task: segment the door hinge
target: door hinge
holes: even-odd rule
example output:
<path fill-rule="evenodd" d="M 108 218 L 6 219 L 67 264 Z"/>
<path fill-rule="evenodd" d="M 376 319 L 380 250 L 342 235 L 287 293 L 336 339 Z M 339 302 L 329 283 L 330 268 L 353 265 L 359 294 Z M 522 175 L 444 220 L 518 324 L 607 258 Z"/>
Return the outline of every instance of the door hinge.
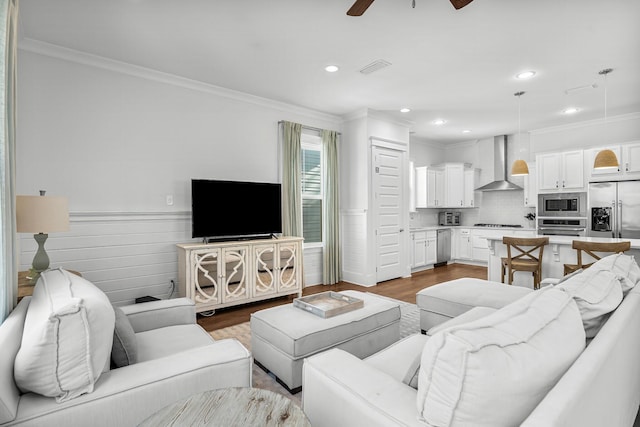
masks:
<path fill-rule="evenodd" d="M 375 169 L 375 173 L 379 173 L 379 167 L 376 166 Z"/>

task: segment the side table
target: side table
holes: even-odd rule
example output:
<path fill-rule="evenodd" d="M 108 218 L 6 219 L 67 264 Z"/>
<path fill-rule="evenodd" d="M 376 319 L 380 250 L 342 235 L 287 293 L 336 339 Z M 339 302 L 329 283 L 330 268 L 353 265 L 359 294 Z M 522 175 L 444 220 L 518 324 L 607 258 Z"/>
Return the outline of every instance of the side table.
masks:
<path fill-rule="evenodd" d="M 32 281 L 29 275 L 31 271 L 19 271 L 18 274 L 18 289 L 17 302 L 19 302 L 23 297 L 32 295 L 35 284 Z M 66 270 L 78 276 L 82 277 L 81 273 L 71 270 Z"/>
<path fill-rule="evenodd" d="M 139 426 L 155 427 L 160 426 L 233 426 L 254 427 L 273 426 L 289 426 L 312 427 L 303 410 L 291 400 L 280 394 L 263 389 L 255 388 L 227 388 L 215 390 L 193 395 L 168 406 L 155 413 L 142 422 Z"/>

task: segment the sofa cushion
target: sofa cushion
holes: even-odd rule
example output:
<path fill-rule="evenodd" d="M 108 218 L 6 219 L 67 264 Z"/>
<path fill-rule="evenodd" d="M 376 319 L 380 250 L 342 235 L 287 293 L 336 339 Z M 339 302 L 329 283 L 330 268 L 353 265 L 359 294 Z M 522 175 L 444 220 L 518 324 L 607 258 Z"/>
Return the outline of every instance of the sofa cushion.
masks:
<path fill-rule="evenodd" d="M 555 287 L 555 289 L 561 290 L 569 294 L 576 302 L 579 308 L 587 338 L 591 338 L 595 336 L 608 317 L 608 314 L 617 308 L 623 298 L 621 283 L 623 279 L 619 276 L 608 270 L 604 270 L 588 268 L 581 273 L 570 278 Z"/>
<path fill-rule="evenodd" d="M 402 382 L 416 389 L 418 384 L 418 377 L 422 350 L 429 337 L 420 333 L 410 335 L 365 359 L 366 363 Z"/>
<path fill-rule="evenodd" d="M 120 308 L 114 306 L 115 318 L 115 326 L 113 338 L 113 345 L 111 355 L 111 359 L 115 367 L 120 367 L 129 365 L 137 362 L 137 343 L 135 333 L 127 316 Z"/>
<path fill-rule="evenodd" d="M 92 391 L 95 383 L 109 360 L 112 346 L 115 317 L 110 301 L 102 291 L 85 279 L 60 269 L 43 271 L 36 285 L 27 311 L 21 345 L 14 362 L 14 377 L 19 388 L 24 392 L 28 391 L 55 398 L 59 403 Z"/>
<path fill-rule="evenodd" d="M 635 257 L 621 253 L 610 255 L 599 260 L 588 269 L 601 270 L 607 270 L 612 272 L 622 278 L 621 282 L 623 294 L 625 295 L 640 282 L 640 268 L 635 260 Z"/>
<path fill-rule="evenodd" d="M 191 324 L 189 325 L 178 325 L 165 327 L 137 333 L 136 338 L 138 346 L 138 363 L 161 358 L 192 349 L 209 345 L 216 342 L 204 329 L 197 324 Z"/>
<path fill-rule="evenodd" d="M 472 322 L 447 329 L 435 334 L 427 341 L 423 350 L 417 397 L 418 412 L 422 420 L 432 425 L 443 426 L 473 425 L 480 426 L 519 425 L 538 404 L 585 348 L 585 336 L 578 308 L 572 298 L 564 292 L 549 287 L 529 294 L 494 313 Z"/>
<path fill-rule="evenodd" d="M 435 326 L 431 328 L 427 331 L 427 335 L 431 336 L 441 331 L 451 327 L 456 326 L 474 321 L 493 313 L 498 310 L 490 307 L 475 307 L 470 310 L 460 315 L 440 324 Z"/>

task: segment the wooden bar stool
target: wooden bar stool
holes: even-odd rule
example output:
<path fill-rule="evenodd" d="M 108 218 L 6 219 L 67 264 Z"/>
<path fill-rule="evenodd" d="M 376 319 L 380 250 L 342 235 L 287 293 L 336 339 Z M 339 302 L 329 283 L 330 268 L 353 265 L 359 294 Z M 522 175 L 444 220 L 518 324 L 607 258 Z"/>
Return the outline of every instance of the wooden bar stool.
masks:
<path fill-rule="evenodd" d="M 512 284 L 514 271 L 525 271 L 533 273 L 533 286 L 535 290 L 540 288 L 542 261 L 544 246 L 549 243 L 549 237 L 531 238 L 522 238 L 505 236 L 502 241 L 507 247 L 507 257 L 500 258 L 502 266 L 501 271 L 502 283 L 505 283 L 505 274 L 508 274 L 508 284 Z M 512 249 L 514 254 L 512 257 Z"/>
<path fill-rule="evenodd" d="M 573 240 L 572 244 L 572 248 L 577 250 L 577 264 L 564 264 L 564 274 L 565 276 L 579 269 L 586 269 L 602 257 L 596 253 L 619 253 L 624 252 L 630 249 L 630 241 L 616 242 L 590 242 L 577 240 Z M 582 253 L 583 251 L 592 258 L 595 260 L 589 263 L 584 263 Z"/>

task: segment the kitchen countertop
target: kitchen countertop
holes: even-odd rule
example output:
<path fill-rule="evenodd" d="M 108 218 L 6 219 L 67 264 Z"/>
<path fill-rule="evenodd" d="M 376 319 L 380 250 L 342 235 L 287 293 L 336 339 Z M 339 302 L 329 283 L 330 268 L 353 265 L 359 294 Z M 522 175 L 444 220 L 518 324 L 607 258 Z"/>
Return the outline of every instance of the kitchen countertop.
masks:
<path fill-rule="evenodd" d="M 640 239 L 611 238 L 593 237 L 586 237 L 564 236 L 546 236 L 538 235 L 534 237 L 549 237 L 549 244 L 554 245 L 571 245 L 573 240 L 577 240 L 591 242 L 598 242 L 611 243 L 616 242 L 631 241 L 631 249 L 640 249 Z M 492 240 L 501 241 L 501 237 L 489 237 L 488 235 L 487 240 Z"/>
<path fill-rule="evenodd" d="M 452 226 L 439 226 L 434 226 L 411 227 L 409 232 L 424 231 L 443 229 L 470 229 L 493 230 L 509 230 L 532 231 L 536 232 L 536 228 L 514 227 L 489 227 L 468 225 Z"/>

